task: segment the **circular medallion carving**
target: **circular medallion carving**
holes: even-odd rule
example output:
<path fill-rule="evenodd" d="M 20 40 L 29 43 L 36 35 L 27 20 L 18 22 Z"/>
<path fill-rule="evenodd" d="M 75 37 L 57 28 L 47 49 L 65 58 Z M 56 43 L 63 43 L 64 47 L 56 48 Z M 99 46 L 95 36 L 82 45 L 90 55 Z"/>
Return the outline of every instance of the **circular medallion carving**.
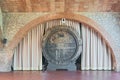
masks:
<path fill-rule="evenodd" d="M 46 33 L 43 40 L 43 53 L 44 57 L 48 60 L 48 62 L 54 63 L 52 64 L 66 65 L 73 61 L 75 61 L 77 59 L 81 52 L 80 45 L 81 44 L 81 40 L 79 36 L 77 36 L 76 31 L 73 30 L 75 29 L 65 26 L 56 26 L 54 27 L 46 32 Z"/>

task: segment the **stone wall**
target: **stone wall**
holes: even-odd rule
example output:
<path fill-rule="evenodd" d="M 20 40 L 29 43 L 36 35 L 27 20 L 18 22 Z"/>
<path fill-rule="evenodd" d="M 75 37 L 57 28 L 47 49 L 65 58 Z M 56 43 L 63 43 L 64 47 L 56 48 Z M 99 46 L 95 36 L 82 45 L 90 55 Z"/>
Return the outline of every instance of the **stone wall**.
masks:
<path fill-rule="evenodd" d="M 0 48 L 2 48 L 2 42 L 1 44 L 2 34 L 2 14 L 0 9 Z"/>
<path fill-rule="evenodd" d="M 11 67 L 13 55 L 12 52 L 13 51 L 7 50 L 2 49 L 1 51 L 0 49 L 0 72 L 6 72 L 11 71 Z"/>
<path fill-rule="evenodd" d="M 102 28 L 106 30 L 111 36 L 115 42 L 116 43 L 116 47 L 117 45 L 120 49 L 120 36 L 119 38 L 120 32 L 120 21 L 119 23 L 120 17 L 120 13 L 116 12 L 79 12 L 75 14 L 78 14 L 83 15 L 90 18 L 102 26 Z M 12 40 L 12 39 L 18 31 L 28 23 L 33 20 L 39 17 L 50 13 L 4 13 L 3 16 L 4 21 L 3 19 L 3 21 L 4 25 L 3 23 L 4 29 L 4 37 L 8 39 L 8 42 Z"/>
<path fill-rule="evenodd" d="M 102 28 L 106 30 L 115 42 L 115 45 L 120 48 L 120 36 L 119 38 L 120 30 L 120 21 L 119 23 L 120 17 L 120 13 L 116 12 L 76 12 L 75 14 L 83 15 L 89 18 L 90 18 L 96 22 L 101 25 Z M 12 40 L 15 35 L 20 29 L 26 25 L 31 21 L 41 16 L 43 16 L 47 14 L 51 14 L 49 13 L 37 13 L 33 12 L 35 13 L 3 13 L 3 33 L 4 31 L 3 37 L 8 39 L 8 43 L 7 44 Z M 12 59 L 12 57 L 8 57 L 9 56 L 4 57 L 5 55 L 9 55 L 9 52 L 7 52 L 12 50 L 7 50 L 1 49 L 0 55 L 1 59 L 0 65 L 1 67 L 0 66 L 0 71 L 4 70 L 5 71 L 10 71 L 9 69 L 10 67 L 11 62 L 10 62 Z M 6 67 L 7 69 L 6 70 L 2 68 Z M 12 56 L 12 54 L 10 55 Z M 119 67 L 118 65 L 117 67 Z M 7 68 L 8 66 L 9 68 Z"/>
<path fill-rule="evenodd" d="M 117 45 L 120 49 L 120 13 L 118 12 L 97 12 L 89 13 L 91 12 L 87 13 L 86 12 L 84 13 L 80 13 L 90 18 L 96 22 L 101 25 L 101 27 L 107 31 L 111 36 L 115 42 L 116 43 L 116 47 Z"/>
<path fill-rule="evenodd" d="M 39 17 L 40 16 L 42 16 L 48 13 L 3 13 L 3 22 L 4 30 L 3 28 L 4 34 L 3 33 L 4 37 L 8 39 L 8 42 L 12 39 L 17 32 L 19 29 L 20 31 L 20 28 L 24 27 L 26 24 L 35 19 Z"/>

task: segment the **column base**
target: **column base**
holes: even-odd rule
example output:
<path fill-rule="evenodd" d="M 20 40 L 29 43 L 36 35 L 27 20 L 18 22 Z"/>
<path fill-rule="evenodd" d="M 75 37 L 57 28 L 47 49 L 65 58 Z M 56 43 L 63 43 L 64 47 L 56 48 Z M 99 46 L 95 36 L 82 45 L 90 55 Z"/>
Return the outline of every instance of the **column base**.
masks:
<path fill-rule="evenodd" d="M 116 72 L 120 72 L 120 65 L 117 65 L 115 70 Z"/>

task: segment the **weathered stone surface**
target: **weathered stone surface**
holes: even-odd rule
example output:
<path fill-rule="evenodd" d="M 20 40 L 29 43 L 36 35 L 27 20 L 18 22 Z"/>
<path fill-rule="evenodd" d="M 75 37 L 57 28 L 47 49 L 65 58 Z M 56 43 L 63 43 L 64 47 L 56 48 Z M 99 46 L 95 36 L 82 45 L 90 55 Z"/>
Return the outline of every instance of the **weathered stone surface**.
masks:
<path fill-rule="evenodd" d="M 115 70 L 116 72 L 120 72 L 120 64 L 118 65 L 117 65 Z"/>
<path fill-rule="evenodd" d="M 13 55 L 11 51 L 9 50 L 0 50 L 0 72 L 6 72 L 11 71 L 12 59 Z"/>
<path fill-rule="evenodd" d="M 42 16 L 48 13 L 3 13 L 3 24 L 4 30 L 3 28 L 4 32 L 3 36 L 8 39 L 8 42 L 12 39 L 17 32 L 17 31 L 21 30 L 19 29 L 23 27 L 31 21 L 37 18 L 38 17 Z"/>
<path fill-rule="evenodd" d="M 108 12 L 110 13 L 106 12 L 90 12 L 92 13 L 86 12 L 79 12 L 77 13 L 85 16 L 86 16 L 90 18 L 99 24 L 100 24 L 103 29 L 107 31 L 106 32 L 110 34 L 115 43 L 116 46 L 120 48 L 120 36 L 119 38 L 120 32 L 120 21 L 119 23 L 120 19 L 120 12 Z"/>

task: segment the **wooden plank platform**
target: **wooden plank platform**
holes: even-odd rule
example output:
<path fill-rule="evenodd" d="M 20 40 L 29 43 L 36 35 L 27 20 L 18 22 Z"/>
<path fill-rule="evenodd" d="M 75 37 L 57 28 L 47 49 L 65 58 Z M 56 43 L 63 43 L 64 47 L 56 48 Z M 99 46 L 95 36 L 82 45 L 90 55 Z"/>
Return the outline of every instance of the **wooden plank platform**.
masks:
<path fill-rule="evenodd" d="M 14 71 L 10 72 L 4 72 L 2 73 L 1 71 L 0 76 L 0 80 L 120 80 L 120 73 L 113 71 L 44 71 L 46 72 L 38 71 Z"/>

